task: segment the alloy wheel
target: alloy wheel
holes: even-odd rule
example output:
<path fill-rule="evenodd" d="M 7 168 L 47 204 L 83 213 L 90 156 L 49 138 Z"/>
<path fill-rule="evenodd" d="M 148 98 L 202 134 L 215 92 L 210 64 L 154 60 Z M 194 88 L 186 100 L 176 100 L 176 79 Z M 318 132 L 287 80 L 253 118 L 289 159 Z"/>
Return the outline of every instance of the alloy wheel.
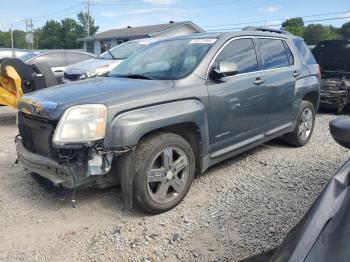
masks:
<path fill-rule="evenodd" d="M 151 166 L 148 172 L 147 179 L 147 190 L 150 197 L 153 201 L 159 204 L 166 204 L 172 201 L 177 198 L 184 189 L 188 179 L 189 167 L 189 160 L 185 152 L 180 148 L 175 146 L 171 146 L 164 149 L 155 156 L 151 162 Z"/>

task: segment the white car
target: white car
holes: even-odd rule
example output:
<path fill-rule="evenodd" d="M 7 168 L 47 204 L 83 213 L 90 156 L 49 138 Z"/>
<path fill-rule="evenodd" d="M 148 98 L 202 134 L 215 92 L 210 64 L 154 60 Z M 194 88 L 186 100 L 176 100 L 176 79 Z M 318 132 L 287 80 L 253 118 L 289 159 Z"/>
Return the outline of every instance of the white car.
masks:
<path fill-rule="evenodd" d="M 159 38 L 146 38 L 144 39 L 132 40 L 114 47 L 107 51 L 101 54 L 99 57 L 87 60 L 70 66 L 66 68 L 62 81 L 65 83 L 72 81 L 82 80 L 98 76 L 102 76 L 105 75 L 111 71 L 124 60 L 139 50 L 152 43 L 161 39 Z"/>

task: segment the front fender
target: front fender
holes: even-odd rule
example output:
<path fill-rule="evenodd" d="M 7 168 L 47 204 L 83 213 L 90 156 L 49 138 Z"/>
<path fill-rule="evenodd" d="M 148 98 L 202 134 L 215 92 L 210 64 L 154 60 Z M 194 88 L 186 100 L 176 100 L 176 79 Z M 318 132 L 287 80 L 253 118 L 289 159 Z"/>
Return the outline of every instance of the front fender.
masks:
<path fill-rule="evenodd" d="M 184 123 L 194 123 L 199 128 L 201 136 L 203 154 L 207 150 L 208 140 L 208 128 L 207 118 L 204 106 L 199 100 L 191 99 L 187 100 L 172 102 L 136 109 L 119 114 L 113 119 L 107 133 L 104 144 L 106 148 L 123 148 L 137 145 L 140 139 L 146 134 L 152 131 L 172 125 Z"/>

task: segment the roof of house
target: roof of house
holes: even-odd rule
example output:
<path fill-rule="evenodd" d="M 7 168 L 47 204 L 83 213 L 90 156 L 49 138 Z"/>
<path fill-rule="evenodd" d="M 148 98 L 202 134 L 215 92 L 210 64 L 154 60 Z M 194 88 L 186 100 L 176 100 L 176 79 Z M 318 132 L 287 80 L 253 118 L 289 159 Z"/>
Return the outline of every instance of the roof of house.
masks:
<path fill-rule="evenodd" d="M 97 39 L 101 40 L 104 39 L 119 38 L 133 36 L 152 36 L 160 33 L 164 31 L 169 30 L 176 27 L 185 25 L 189 25 L 193 27 L 199 31 L 197 32 L 203 32 L 205 31 L 190 21 L 185 21 L 183 22 L 172 22 L 164 24 L 150 25 L 146 26 L 134 27 L 130 27 L 118 29 L 114 29 L 99 33 L 95 34 L 92 38 L 91 36 L 80 39 L 78 40 L 83 41 Z"/>

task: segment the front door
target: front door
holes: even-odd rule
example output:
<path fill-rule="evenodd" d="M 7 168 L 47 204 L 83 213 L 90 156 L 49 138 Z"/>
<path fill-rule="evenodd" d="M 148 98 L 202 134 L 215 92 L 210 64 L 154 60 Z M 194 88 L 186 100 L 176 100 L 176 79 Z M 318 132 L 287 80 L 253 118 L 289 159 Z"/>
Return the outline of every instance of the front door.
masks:
<path fill-rule="evenodd" d="M 213 63 L 212 68 L 216 66 L 221 61 L 227 61 L 236 63 L 238 68 L 238 73 L 233 76 L 224 77 L 218 80 L 208 80 L 207 86 L 209 95 L 210 113 L 210 149 L 211 153 L 228 148 L 234 150 L 254 142 L 263 138 L 264 133 L 267 129 L 266 117 L 269 111 L 269 88 L 264 82 L 263 77 L 263 73 L 259 71 L 259 66 L 256 52 L 254 42 L 252 38 L 240 38 L 229 41 L 218 55 Z"/>

